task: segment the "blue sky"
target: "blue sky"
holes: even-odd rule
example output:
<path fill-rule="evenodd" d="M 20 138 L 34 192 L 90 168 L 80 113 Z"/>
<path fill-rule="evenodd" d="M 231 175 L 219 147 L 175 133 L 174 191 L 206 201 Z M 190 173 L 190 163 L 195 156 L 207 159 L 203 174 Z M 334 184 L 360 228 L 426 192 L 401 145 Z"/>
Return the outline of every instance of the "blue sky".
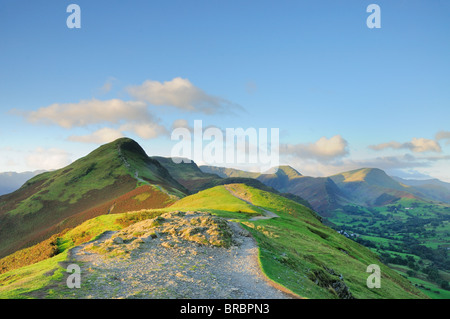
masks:
<path fill-rule="evenodd" d="M 281 162 L 291 165 L 306 175 L 327 175 L 359 167 L 374 166 L 404 177 L 437 177 L 450 182 L 450 78 L 450 3 L 446 1 L 186 1 L 43 1 L 1 0 L 0 6 L 0 171 L 20 171 L 58 168 L 88 153 L 102 143 L 120 135 L 132 137 L 145 148 L 148 154 L 169 156 L 173 143 L 168 136 L 176 119 L 192 127 L 195 118 L 223 129 L 229 127 L 280 128 Z M 66 7 L 73 2 L 81 7 L 81 29 L 68 29 Z M 366 7 L 373 2 L 381 7 L 381 29 L 368 29 Z M 179 86 L 187 85 L 190 93 L 185 96 L 179 94 Z M 113 102 L 124 112 L 112 114 Z M 95 115 L 83 110 L 107 110 Z"/>

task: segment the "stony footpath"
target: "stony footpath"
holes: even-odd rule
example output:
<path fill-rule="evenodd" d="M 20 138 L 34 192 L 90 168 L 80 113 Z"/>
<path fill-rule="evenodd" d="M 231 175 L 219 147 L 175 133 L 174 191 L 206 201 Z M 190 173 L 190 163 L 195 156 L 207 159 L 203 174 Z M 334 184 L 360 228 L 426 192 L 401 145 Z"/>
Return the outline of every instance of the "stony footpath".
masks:
<path fill-rule="evenodd" d="M 203 212 L 170 212 L 153 219 L 139 222 L 117 232 L 105 232 L 98 240 L 73 248 L 69 253 L 70 262 L 80 264 L 82 271 L 81 289 L 73 289 L 65 297 L 72 298 L 154 298 L 221 299 L 234 298 L 241 299 L 290 298 L 290 296 L 272 286 L 262 273 L 258 263 L 257 255 L 258 251 L 256 243 L 249 233 L 238 224 Z"/>
<path fill-rule="evenodd" d="M 224 185 L 225 189 L 227 189 L 230 193 L 230 194 L 239 199 L 245 202 L 250 205 L 255 207 L 262 211 L 263 211 L 264 215 L 259 216 L 255 216 L 249 220 L 252 221 L 266 219 L 278 218 L 279 216 L 276 214 L 264 208 L 254 205 L 253 203 L 242 196 L 233 191 L 232 187 L 229 186 L 231 185 Z"/>

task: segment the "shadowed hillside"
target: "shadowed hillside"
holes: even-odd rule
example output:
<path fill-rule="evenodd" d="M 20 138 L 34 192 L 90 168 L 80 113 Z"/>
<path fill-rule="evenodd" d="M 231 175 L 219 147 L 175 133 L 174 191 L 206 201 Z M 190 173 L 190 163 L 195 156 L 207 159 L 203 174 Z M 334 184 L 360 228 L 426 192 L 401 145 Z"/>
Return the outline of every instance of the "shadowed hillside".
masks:
<path fill-rule="evenodd" d="M 182 162 L 180 163 L 176 163 L 170 158 L 155 156 L 151 158 L 157 160 L 163 166 L 167 169 L 171 176 L 187 189 L 192 192 L 194 192 L 202 188 L 204 184 L 210 183 L 221 179 L 222 178 L 213 173 L 206 173 L 199 169 L 199 168 L 194 161 L 187 163 Z"/>
<path fill-rule="evenodd" d="M 441 201 L 445 203 L 450 204 L 450 183 L 446 183 L 441 181 L 437 179 L 417 180 L 404 179 L 397 177 L 391 177 L 395 180 L 404 185 L 406 185 L 416 189 L 419 192 L 427 196 L 428 197 L 437 201 Z"/>

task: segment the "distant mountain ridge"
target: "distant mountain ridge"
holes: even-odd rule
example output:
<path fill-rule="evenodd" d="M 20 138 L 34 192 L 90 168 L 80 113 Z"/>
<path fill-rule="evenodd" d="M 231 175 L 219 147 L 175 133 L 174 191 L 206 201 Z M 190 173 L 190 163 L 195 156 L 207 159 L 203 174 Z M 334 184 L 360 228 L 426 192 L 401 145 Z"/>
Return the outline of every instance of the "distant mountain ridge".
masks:
<path fill-rule="evenodd" d="M 10 193 L 20 188 L 26 181 L 39 174 L 45 172 L 44 170 L 38 170 L 34 171 L 30 171 L 18 173 L 16 172 L 6 172 L 0 173 L 0 196 L 6 194 Z"/>
<path fill-rule="evenodd" d="M 201 171 L 210 173 L 214 172 L 222 176 L 251 176 L 265 184 L 274 188 L 281 192 L 287 192 L 300 196 L 309 202 L 316 211 L 326 216 L 329 212 L 341 207 L 354 204 L 368 207 L 385 205 L 393 203 L 402 198 L 413 198 L 425 201 L 438 201 L 450 203 L 450 184 L 435 180 L 425 182 L 411 181 L 409 186 L 407 181 L 400 181 L 387 175 L 383 170 L 376 168 L 363 168 L 345 172 L 326 177 L 316 177 L 304 176 L 292 167 L 288 166 L 280 166 L 277 172 L 273 174 L 250 173 L 230 168 L 222 168 L 207 166 L 200 166 Z"/>
<path fill-rule="evenodd" d="M 160 162 L 177 181 L 189 190 L 190 193 L 195 193 L 202 190 L 220 185 L 239 183 L 279 195 L 297 202 L 311 209 L 312 207 L 309 202 L 297 195 L 286 192 L 281 192 L 277 189 L 258 180 L 248 176 L 254 176 L 255 173 L 240 171 L 229 171 L 230 177 L 223 173 L 221 168 L 213 169 L 209 172 L 205 172 L 200 169 L 194 161 L 174 163 L 176 162 L 171 158 L 155 156 L 152 158 Z M 290 170 L 286 167 L 286 172 L 283 173 L 281 169 L 276 173 L 283 177 L 286 173 L 298 175 L 299 173 L 294 170 Z"/>
<path fill-rule="evenodd" d="M 381 206 L 395 201 L 403 197 L 412 198 L 419 198 L 421 194 L 410 188 L 402 185 L 390 177 L 383 171 L 381 169 L 373 168 L 363 168 L 334 175 L 330 177 L 348 197 L 352 203 L 364 206 Z"/>
<path fill-rule="evenodd" d="M 275 189 L 283 193 L 290 193 L 299 196 L 305 200 L 311 205 L 313 209 L 320 213 L 324 214 L 328 211 L 336 208 L 349 202 L 345 196 L 330 178 L 326 177 L 314 177 L 304 176 L 299 172 L 288 165 L 278 166 L 278 170 L 274 173 L 264 174 L 242 171 L 237 169 L 206 166 L 200 166 L 201 170 L 208 173 L 214 172 L 222 176 L 250 176 Z"/>
<path fill-rule="evenodd" d="M 443 182 L 438 179 L 417 180 L 409 179 L 404 179 L 397 177 L 391 177 L 402 184 L 410 186 L 416 189 L 423 194 L 435 200 L 440 201 L 447 203 L 450 203 L 450 183 Z"/>

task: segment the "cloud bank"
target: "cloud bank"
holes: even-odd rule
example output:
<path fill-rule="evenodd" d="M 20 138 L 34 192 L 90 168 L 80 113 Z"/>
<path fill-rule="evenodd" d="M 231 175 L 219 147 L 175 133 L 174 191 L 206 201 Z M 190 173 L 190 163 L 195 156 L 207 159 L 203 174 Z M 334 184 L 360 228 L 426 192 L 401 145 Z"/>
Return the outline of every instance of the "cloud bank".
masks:
<path fill-rule="evenodd" d="M 117 128 L 105 127 L 97 130 L 90 134 L 78 136 L 74 135 L 69 136 L 68 140 L 77 142 L 101 144 L 107 143 L 124 136 L 124 132 L 132 132 L 144 139 L 151 139 L 167 133 L 167 131 L 159 122 L 148 110 L 146 103 L 139 101 L 125 101 L 118 99 L 114 99 L 102 101 L 96 99 L 84 100 L 77 103 L 66 103 L 64 104 L 56 103 L 46 107 L 42 107 L 35 111 L 21 113 L 31 123 L 37 124 L 56 125 L 68 129 L 76 127 L 88 127 L 96 124 L 113 125 Z"/>
<path fill-rule="evenodd" d="M 119 99 L 114 99 L 103 101 L 95 99 L 83 100 L 77 103 L 66 103 L 64 104 L 56 103 L 46 107 L 42 107 L 35 111 L 27 112 L 23 115 L 30 123 L 41 124 L 55 124 L 65 128 L 82 127 L 99 123 L 111 123 L 116 124 L 122 121 L 139 121 L 146 120 L 150 121 L 153 119 L 148 111 L 145 103 L 138 101 L 123 101 Z"/>
<path fill-rule="evenodd" d="M 85 143 L 88 143 L 103 144 L 111 142 L 119 138 L 124 137 L 121 131 L 114 129 L 106 127 L 96 131 L 91 134 L 79 136 L 73 135 L 68 138 L 69 141 Z"/>
<path fill-rule="evenodd" d="M 46 149 L 38 147 L 24 158 L 25 159 L 27 166 L 33 169 L 37 169 L 48 170 L 56 169 L 64 167 L 70 164 L 71 162 L 69 153 L 63 150 L 54 148 Z"/>
<path fill-rule="evenodd" d="M 375 145 L 370 145 L 369 148 L 378 151 L 388 149 L 408 149 L 415 153 L 432 152 L 438 152 L 438 153 L 442 152 L 441 146 L 434 140 L 423 138 L 412 138 L 411 142 L 401 143 L 394 141 L 389 142 Z"/>
<path fill-rule="evenodd" d="M 232 113 L 232 110 L 241 108 L 240 106 L 225 99 L 208 94 L 201 89 L 195 86 L 187 79 L 178 77 L 168 81 L 162 82 L 147 80 L 141 85 L 128 87 L 127 91 L 134 100 L 126 101 L 120 99 L 100 100 L 93 98 L 89 100 L 82 100 L 76 103 L 56 103 L 29 112 L 12 109 L 11 113 L 22 116 L 31 124 L 56 125 L 66 129 L 85 127 L 90 128 L 94 126 L 103 125 L 104 127 L 86 135 L 70 135 L 67 140 L 78 142 L 102 144 L 124 136 L 124 132 L 131 132 L 144 139 L 150 139 L 165 135 L 169 136 L 168 129 L 161 125 L 159 120 L 155 118 L 149 110 L 149 105 L 174 108 L 186 112 L 209 114 L 224 113 Z M 114 78 L 110 78 L 100 90 L 105 94 L 111 90 Z"/>
<path fill-rule="evenodd" d="M 224 113 L 240 107 L 236 104 L 222 98 L 208 94 L 201 89 L 195 86 L 187 79 L 178 77 L 168 81 L 163 82 L 148 80 L 141 85 L 129 87 L 127 91 L 135 100 L 146 102 L 155 106 L 167 106 L 174 107 L 182 111 L 195 112 L 207 114 Z"/>
<path fill-rule="evenodd" d="M 348 154 L 348 148 L 347 150 L 348 143 L 342 136 L 338 135 L 329 138 L 323 137 L 313 143 L 303 144 L 280 144 L 280 154 L 290 155 L 305 159 L 314 159 L 320 161 L 329 161 L 338 158 L 342 157 Z"/>

